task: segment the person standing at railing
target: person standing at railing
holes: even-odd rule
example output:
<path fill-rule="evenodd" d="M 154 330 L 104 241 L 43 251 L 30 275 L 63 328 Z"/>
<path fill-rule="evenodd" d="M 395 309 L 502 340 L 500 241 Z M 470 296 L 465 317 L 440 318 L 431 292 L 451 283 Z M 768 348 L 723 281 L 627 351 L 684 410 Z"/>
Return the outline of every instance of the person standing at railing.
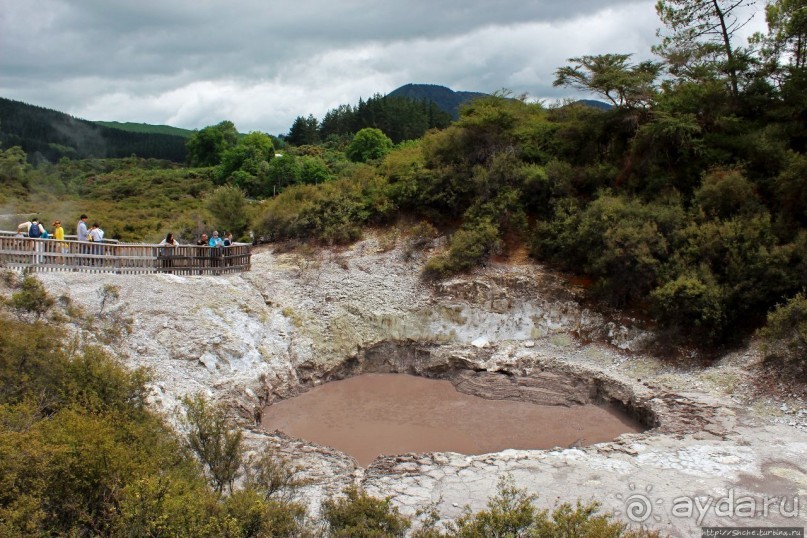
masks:
<path fill-rule="evenodd" d="M 77 224 L 76 231 L 77 237 L 77 241 L 85 243 L 89 241 L 89 231 L 87 225 L 87 220 L 88 218 L 86 214 L 82 214 Z M 85 265 L 86 261 L 82 257 L 89 252 L 88 246 L 80 243 L 79 248 L 79 253 L 81 256 L 76 263 L 79 265 Z"/>
<path fill-rule="evenodd" d="M 179 242 L 175 239 L 173 233 L 169 232 L 166 236 L 159 244 L 159 245 L 164 246 L 168 246 L 172 247 L 179 246 Z"/>
<path fill-rule="evenodd" d="M 19 237 L 24 237 L 28 235 L 29 230 L 31 226 L 31 220 L 18 224 L 17 228 L 17 232 L 16 236 Z"/>
<path fill-rule="evenodd" d="M 231 232 L 225 232 L 223 241 L 224 251 L 225 266 L 231 266 L 232 262 L 230 249 L 225 247 L 229 247 L 233 245 L 233 236 Z"/>
<path fill-rule="evenodd" d="M 158 258 L 162 260 L 162 268 L 168 268 L 173 267 L 173 259 L 175 255 L 174 247 L 179 246 L 179 242 L 174 238 L 173 232 L 169 232 L 163 240 L 158 244 L 161 248 L 159 249 Z"/>
<path fill-rule="evenodd" d="M 87 225 L 87 220 L 88 218 L 86 214 L 82 214 L 77 224 L 77 240 L 85 242 L 89 240 L 89 231 Z"/>
<path fill-rule="evenodd" d="M 59 252 L 62 256 L 57 257 L 57 263 L 64 263 L 64 257 L 63 255 L 67 253 L 68 249 L 68 245 L 64 241 L 65 233 L 64 235 L 64 230 L 59 220 L 55 220 L 52 225 L 53 227 L 53 236 L 56 242 L 55 246 L 55 250 Z"/>
<path fill-rule="evenodd" d="M 208 244 L 211 247 L 219 247 L 223 246 L 223 241 L 219 236 L 219 232 L 217 231 L 213 231 L 213 233 L 212 237 L 210 237 Z"/>
<path fill-rule="evenodd" d="M 28 236 L 31 238 L 41 238 L 45 233 L 44 227 L 40 224 L 37 218 L 31 220 L 28 232 Z"/>
<path fill-rule="evenodd" d="M 100 227 L 98 223 L 94 223 L 90 229 L 89 233 L 89 237 L 90 241 L 94 243 L 95 246 L 92 247 L 92 254 L 98 256 L 103 254 L 103 248 L 101 245 L 103 241 L 104 231 Z M 93 259 L 93 265 L 102 265 L 103 260 L 99 259 Z"/>
<path fill-rule="evenodd" d="M 46 234 L 44 227 L 39 223 L 38 218 L 32 218 L 28 233 L 29 238 L 40 239 Z M 34 263 L 42 263 L 42 253 L 44 249 L 44 243 L 40 241 L 34 241 L 34 249 L 35 253 L 34 258 Z"/>
<path fill-rule="evenodd" d="M 221 260 L 223 241 L 219 235 L 219 231 L 213 231 L 212 235 L 209 240 L 208 245 L 213 248 L 210 249 L 211 265 L 217 267 L 221 265 Z"/>

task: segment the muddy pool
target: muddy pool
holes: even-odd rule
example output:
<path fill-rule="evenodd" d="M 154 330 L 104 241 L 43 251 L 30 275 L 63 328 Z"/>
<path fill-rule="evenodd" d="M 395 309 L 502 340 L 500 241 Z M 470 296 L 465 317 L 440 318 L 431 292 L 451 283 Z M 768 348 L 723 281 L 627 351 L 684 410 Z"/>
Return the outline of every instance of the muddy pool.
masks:
<path fill-rule="evenodd" d="M 571 407 L 537 405 L 518 401 L 486 399 L 458 392 L 450 381 L 400 374 L 364 374 L 318 386 L 296 397 L 278 402 L 264 409 L 261 426 L 270 431 L 279 430 L 288 435 L 337 449 L 351 455 L 363 466 L 369 465 L 376 456 L 416 452 L 456 452 L 469 455 L 497 452 L 507 449 L 546 449 L 556 447 L 583 446 L 611 440 L 623 433 L 644 431 L 639 423 L 616 409 L 594 405 L 582 405 Z"/>

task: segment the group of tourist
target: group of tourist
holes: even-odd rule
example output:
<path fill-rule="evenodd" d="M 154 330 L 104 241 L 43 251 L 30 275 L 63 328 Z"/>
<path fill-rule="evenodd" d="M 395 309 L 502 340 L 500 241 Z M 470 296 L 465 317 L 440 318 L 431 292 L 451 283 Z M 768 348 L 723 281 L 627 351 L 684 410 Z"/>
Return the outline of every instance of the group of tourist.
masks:
<path fill-rule="evenodd" d="M 19 224 L 17 228 L 17 237 L 25 237 L 47 239 L 52 238 L 58 241 L 63 241 L 66 236 L 60 220 L 53 221 L 51 234 L 39 221 L 35 216 L 31 220 Z M 76 226 L 76 237 L 78 241 L 97 242 L 104 242 L 104 231 L 97 222 L 88 227 L 86 214 L 82 214 Z M 218 231 L 213 231 L 210 237 L 204 232 L 195 245 L 202 246 L 217 247 L 230 246 L 234 244 L 233 233 L 224 232 L 220 236 Z M 179 246 L 180 244 L 175 238 L 173 233 L 169 232 L 159 244 L 161 246 Z"/>
<path fill-rule="evenodd" d="M 195 243 L 196 247 L 205 247 L 190 255 L 194 265 L 201 272 L 203 267 L 218 267 L 233 265 L 230 250 L 221 248 L 234 245 L 232 233 L 223 233 L 223 239 L 217 231 L 213 231 L 210 237 L 204 232 Z M 176 247 L 181 245 L 170 231 L 159 244 L 160 248 L 158 255 L 162 269 L 174 269 L 178 260 L 188 258 L 188 254 L 183 254 L 181 258 L 177 257 L 177 252 L 173 249 L 164 247 Z"/>
<path fill-rule="evenodd" d="M 70 257 L 72 265 L 104 266 L 108 262 L 106 254 L 110 253 L 100 244 L 104 242 L 104 232 L 97 222 L 89 227 L 87 214 L 82 214 L 76 225 L 76 242 L 66 241 L 65 231 L 59 220 L 54 220 L 50 233 L 35 216 L 29 221 L 20 223 L 17 228 L 17 237 L 27 237 L 37 239 L 51 239 L 55 241 L 36 241 L 33 245 L 33 253 L 36 264 L 44 262 L 62 264 Z M 161 268 L 199 269 L 200 273 L 206 267 L 227 267 L 233 265 L 236 260 L 233 256 L 241 256 L 240 252 L 225 247 L 235 246 L 232 233 L 213 231 L 210 236 L 203 232 L 194 245 L 200 249 L 181 249 L 167 248 L 181 245 L 170 231 L 159 244 L 157 255 Z"/>
<path fill-rule="evenodd" d="M 234 244 L 232 233 L 224 232 L 221 238 L 218 231 L 213 231 L 212 236 L 208 237 L 207 233 L 202 233 L 200 238 L 196 242 L 197 246 L 219 247 L 230 246 Z M 179 246 L 180 244 L 175 238 L 173 233 L 169 232 L 163 240 L 158 244 L 161 246 Z"/>
<path fill-rule="evenodd" d="M 47 229 L 40 223 L 38 218 L 35 217 L 30 220 L 19 224 L 17 228 L 17 236 L 44 239 L 52 238 L 58 241 L 63 241 L 65 237 L 65 233 L 60 220 L 55 220 L 52 224 L 52 233 L 49 233 Z M 103 242 L 104 238 L 104 231 L 97 222 L 88 227 L 87 222 L 88 218 L 86 214 L 82 214 L 77 224 L 77 241 L 99 242 Z"/>

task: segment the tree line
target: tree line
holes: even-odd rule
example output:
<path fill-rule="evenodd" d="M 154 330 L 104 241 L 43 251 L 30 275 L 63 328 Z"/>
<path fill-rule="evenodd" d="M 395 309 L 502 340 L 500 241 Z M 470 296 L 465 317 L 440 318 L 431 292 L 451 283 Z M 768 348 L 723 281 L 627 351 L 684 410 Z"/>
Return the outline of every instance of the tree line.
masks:
<path fill-rule="evenodd" d="M 375 128 L 380 130 L 395 143 L 421 138 L 428 129 L 446 127 L 452 120 L 451 115 L 439 108 L 437 104 L 427 99 L 417 100 L 404 97 L 376 95 L 366 100 L 360 99 L 356 106 L 342 105 L 327 112 L 319 122 L 312 114 L 307 117 L 299 116 L 295 119 L 286 138 L 288 143 L 298 146 L 343 141 L 364 128 Z"/>
<path fill-rule="evenodd" d="M 0 97 L 0 145 L 7 147 L 19 146 L 25 151 L 30 162 L 55 162 L 64 157 L 72 159 L 97 158 L 121 158 L 135 155 L 145 158 L 165 159 L 181 163 L 185 161 L 185 138 L 176 135 L 132 132 L 103 126 L 56 111 L 7 99 Z"/>

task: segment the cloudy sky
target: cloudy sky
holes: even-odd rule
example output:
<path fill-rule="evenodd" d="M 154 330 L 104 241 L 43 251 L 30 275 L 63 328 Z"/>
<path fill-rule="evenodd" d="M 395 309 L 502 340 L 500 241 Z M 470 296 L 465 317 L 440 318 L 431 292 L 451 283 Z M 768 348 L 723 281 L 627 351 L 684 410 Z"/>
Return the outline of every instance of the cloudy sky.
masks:
<path fill-rule="evenodd" d="M 243 132 L 258 130 L 274 134 L 286 133 L 296 116 L 312 114 L 319 119 L 330 109 L 378 94 L 385 94 L 406 83 L 440 84 L 455 90 L 490 92 L 505 89 L 537 99 L 584 97 L 569 90 L 553 88 L 554 71 L 570 57 L 586 54 L 634 53 L 636 61 L 649 58 L 658 23 L 653 0 L 298 0 L 284 2 L 253 0 L 0 0 L 0 95 L 94 120 L 129 121 L 199 128 L 229 119 Z M 765 28 L 761 12 L 747 30 Z"/>

